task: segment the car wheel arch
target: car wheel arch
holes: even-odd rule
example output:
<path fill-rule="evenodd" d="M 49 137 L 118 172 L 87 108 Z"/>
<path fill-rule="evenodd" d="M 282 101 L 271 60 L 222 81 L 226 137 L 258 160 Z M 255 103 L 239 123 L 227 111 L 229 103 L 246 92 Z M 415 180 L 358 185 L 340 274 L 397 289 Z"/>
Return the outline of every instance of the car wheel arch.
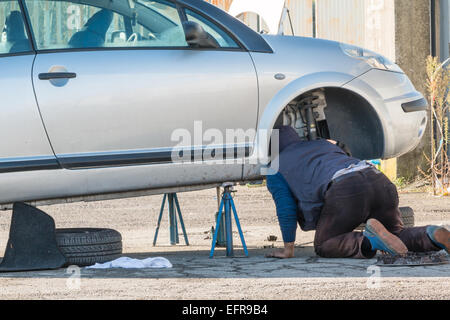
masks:
<path fill-rule="evenodd" d="M 347 74 L 337 73 L 318 73 L 299 78 L 291 82 L 277 93 L 270 101 L 267 105 L 258 122 L 258 138 L 256 142 L 259 158 L 266 162 L 270 161 L 270 151 L 269 149 L 271 133 L 283 111 L 288 105 L 304 96 L 304 95 L 317 90 L 324 90 L 327 97 L 327 104 L 333 105 L 334 117 L 338 111 L 344 107 L 343 100 L 350 97 L 352 102 L 343 113 L 349 117 L 344 117 L 343 121 L 348 123 L 353 122 L 359 118 L 372 120 L 364 122 L 359 128 L 359 136 L 364 138 L 362 144 L 355 141 L 346 141 L 356 152 L 355 156 L 361 157 L 367 155 L 366 159 L 382 158 L 384 154 L 384 136 L 385 138 L 384 126 L 375 106 L 373 101 L 369 101 L 365 95 L 344 86 L 352 81 L 355 77 Z M 336 125 L 333 126 L 334 135 L 330 138 L 341 139 L 345 144 L 345 135 L 350 136 L 349 132 L 336 132 Z M 355 148 L 356 144 L 363 145 L 375 145 L 371 153 L 368 149 Z M 357 109 L 357 105 L 363 105 L 363 108 Z M 348 125 L 345 128 L 356 128 Z M 260 137 L 264 137 L 268 140 L 265 141 Z M 365 132 L 365 136 L 360 135 Z M 368 133 L 366 130 L 373 131 Z M 369 137 L 374 133 L 372 138 Z M 373 92 L 369 93 L 373 96 Z"/>

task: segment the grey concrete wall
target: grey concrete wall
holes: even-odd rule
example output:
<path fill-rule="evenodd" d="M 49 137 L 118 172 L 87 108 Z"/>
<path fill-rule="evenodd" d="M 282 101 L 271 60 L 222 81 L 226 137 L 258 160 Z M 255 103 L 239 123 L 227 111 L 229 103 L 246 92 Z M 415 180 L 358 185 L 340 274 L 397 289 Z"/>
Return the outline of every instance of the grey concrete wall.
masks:
<path fill-rule="evenodd" d="M 440 56 L 442 61 L 448 59 L 450 55 L 450 21 L 449 23 L 450 17 L 450 0 L 440 0 L 440 40 L 439 44 L 440 48 Z"/>
<path fill-rule="evenodd" d="M 414 84 L 417 90 L 423 93 L 427 98 L 426 79 L 426 59 L 431 54 L 430 49 L 431 45 L 430 40 L 430 0 L 395 0 L 395 43 L 396 61 L 410 78 Z M 413 151 L 399 158 L 397 166 L 398 170 L 397 173 L 399 177 L 412 178 L 416 176 L 418 166 L 425 168 L 426 164 L 424 153 L 430 154 L 430 130 L 428 129 L 420 145 Z"/>

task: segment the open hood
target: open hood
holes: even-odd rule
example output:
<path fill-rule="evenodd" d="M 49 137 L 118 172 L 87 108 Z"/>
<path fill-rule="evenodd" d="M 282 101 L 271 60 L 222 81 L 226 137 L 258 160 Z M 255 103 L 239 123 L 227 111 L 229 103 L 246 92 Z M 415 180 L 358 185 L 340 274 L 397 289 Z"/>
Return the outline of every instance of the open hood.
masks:
<path fill-rule="evenodd" d="M 236 17 L 243 13 L 248 12 L 252 12 L 258 14 L 266 23 L 269 29 L 269 34 L 282 34 L 283 27 L 282 22 L 286 13 L 285 6 L 285 0 L 233 0 L 233 1 L 228 12 L 232 16 Z"/>

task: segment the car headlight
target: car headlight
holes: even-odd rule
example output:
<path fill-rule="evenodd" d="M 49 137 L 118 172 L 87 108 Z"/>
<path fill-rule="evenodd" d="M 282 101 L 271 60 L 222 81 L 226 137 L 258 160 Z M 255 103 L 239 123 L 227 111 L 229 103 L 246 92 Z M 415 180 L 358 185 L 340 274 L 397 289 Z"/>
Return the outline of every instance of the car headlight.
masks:
<path fill-rule="evenodd" d="M 403 73 L 403 70 L 399 66 L 380 54 L 374 52 L 363 48 L 351 45 L 341 43 L 341 48 L 345 54 L 353 58 L 363 60 L 367 63 L 373 68 L 390 71 Z"/>

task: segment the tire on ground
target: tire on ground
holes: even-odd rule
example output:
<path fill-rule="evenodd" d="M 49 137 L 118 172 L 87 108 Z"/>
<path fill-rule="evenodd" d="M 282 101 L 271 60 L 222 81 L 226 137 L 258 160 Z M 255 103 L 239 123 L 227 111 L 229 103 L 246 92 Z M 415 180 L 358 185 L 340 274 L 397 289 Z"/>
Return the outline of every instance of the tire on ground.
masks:
<path fill-rule="evenodd" d="M 67 260 L 66 266 L 72 265 L 87 266 L 97 263 L 102 263 L 116 259 L 120 257 L 122 253 L 122 239 L 121 235 L 118 231 L 110 229 L 90 228 L 73 228 L 69 229 L 56 229 L 56 240 L 60 250 Z"/>
<path fill-rule="evenodd" d="M 412 208 L 410 207 L 400 207 L 399 209 L 401 213 L 401 218 L 403 222 L 405 228 L 407 228 L 414 227 L 415 221 L 414 216 L 414 212 Z M 362 224 L 355 229 L 360 231 L 364 230 L 365 226 L 365 224 Z"/>
<path fill-rule="evenodd" d="M 400 207 L 401 217 L 402 220 L 404 224 L 404 227 L 408 228 L 413 227 L 414 227 L 415 223 L 414 212 L 412 208 L 410 207 Z"/>

